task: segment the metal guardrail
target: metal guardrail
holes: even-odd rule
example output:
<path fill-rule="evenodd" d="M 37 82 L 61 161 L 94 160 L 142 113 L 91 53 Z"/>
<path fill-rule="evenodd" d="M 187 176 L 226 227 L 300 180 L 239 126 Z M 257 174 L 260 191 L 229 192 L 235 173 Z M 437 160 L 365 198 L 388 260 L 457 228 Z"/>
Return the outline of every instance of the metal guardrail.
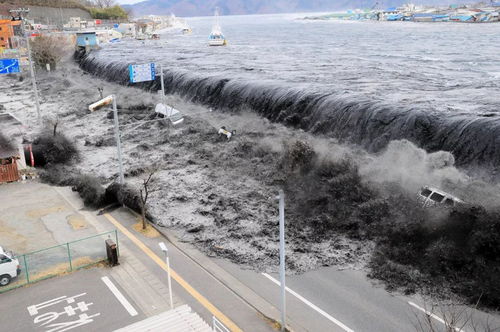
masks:
<path fill-rule="evenodd" d="M 118 235 L 116 230 L 114 230 L 63 244 L 15 256 L 19 263 L 21 271 L 18 276 L 7 285 L 0 288 L 0 293 L 58 275 L 70 272 L 87 267 L 106 260 L 107 256 L 105 241 L 110 238 L 114 240 L 118 247 Z"/>

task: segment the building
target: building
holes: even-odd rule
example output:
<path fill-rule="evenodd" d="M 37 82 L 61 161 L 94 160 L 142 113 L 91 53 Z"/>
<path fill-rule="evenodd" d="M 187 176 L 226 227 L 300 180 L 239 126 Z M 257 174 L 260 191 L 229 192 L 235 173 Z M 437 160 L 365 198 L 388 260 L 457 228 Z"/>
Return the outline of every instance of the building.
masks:
<path fill-rule="evenodd" d="M 21 142 L 21 137 L 20 133 L 23 131 L 23 127 L 20 121 L 10 114 L 1 113 L 0 116 L 0 183 L 19 181 L 20 177 L 20 171 L 25 170 L 26 169 L 26 165 L 24 153 Z"/>
<path fill-rule="evenodd" d="M 119 32 L 125 37 L 130 37 L 135 38 L 136 36 L 136 24 L 132 23 L 122 23 L 115 29 Z"/>
<path fill-rule="evenodd" d="M 13 37 L 22 35 L 21 30 L 21 25 L 22 21 L 13 21 L 8 19 L 0 20 L 0 48 L 12 48 L 13 42 Z"/>
<path fill-rule="evenodd" d="M 76 40 L 77 47 L 82 47 L 86 48 L 88 47 L 93 48 L 98 47 L 98 40 L 95 32 L 82 32 L 76 34 L 77 38 L 77 42 Z"/>

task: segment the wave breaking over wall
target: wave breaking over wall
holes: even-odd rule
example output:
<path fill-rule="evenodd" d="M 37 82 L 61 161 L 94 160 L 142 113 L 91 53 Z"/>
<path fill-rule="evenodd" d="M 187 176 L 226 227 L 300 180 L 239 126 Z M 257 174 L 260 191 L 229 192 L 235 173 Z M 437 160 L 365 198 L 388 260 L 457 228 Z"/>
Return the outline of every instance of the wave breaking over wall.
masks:
<path fill-rule="evenodd" d="M 173 69 L 164 69 L 164 78 L 166 93 L 177 94 L 190 101 L 225 111 L 236 111 L 249 109 L 271 120 L 313 133 L 336 137 L 339 141 L 358 144 L 373 152 L 381 151 L 391 140 L 406 139 L 431 152 L 443 150 L 451 152 L 455 157 L 457 165 L 466 168 L 470 168 L 478 166 L 492 170 L 496 168 L 500 161 L 500 153 L 497 147 L 500 143 L 500 122 L 496 113 L 484 115 L 454 115 L 419 109 L 410 105 L 389 105 L 371 101 L 368 96 L 360 98 L 347 97 L 332 93 L 321 93 L 306 89 L 292 88 L 281 82 L 252 81 L 216 76 L 209 77 L 194 73 Z M 128 62 L 108 62 L 96 58 L 92 52 L 88 54 L 76 53 L 75 58 L 83 70 L 113 82 L 129 85 Z M 155 90 L 160 89 L 160 79 L 153 81 L 133 85 L 144 89 Z"/>

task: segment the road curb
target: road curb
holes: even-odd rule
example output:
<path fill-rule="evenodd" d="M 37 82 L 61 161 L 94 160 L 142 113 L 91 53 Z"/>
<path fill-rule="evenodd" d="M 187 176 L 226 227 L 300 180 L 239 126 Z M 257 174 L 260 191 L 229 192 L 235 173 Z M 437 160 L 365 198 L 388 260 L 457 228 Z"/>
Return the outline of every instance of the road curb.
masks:
<path fill-rule="evenodd" d="M 237 296 L 244 302 L 260 314 L 274 326 L 280 328 L 281 315 L 278 309 L 222 268 L 208 258 L 202 253 L 195 248 L 190 248 L 185 244 L 177 240 L 177 237 L 170 231 L 150 221 L 150 225 L 158 231 L 161 235 L 181 252 Z M 286 330 L 290 332 L 307 331 L 288 317 L 287 318 L 288 325 Z M 125 208 L 135 216 L 139 216 L 136 212 L 127 207 Z M 290 326 L 294 326 L 293 330 Z"/>

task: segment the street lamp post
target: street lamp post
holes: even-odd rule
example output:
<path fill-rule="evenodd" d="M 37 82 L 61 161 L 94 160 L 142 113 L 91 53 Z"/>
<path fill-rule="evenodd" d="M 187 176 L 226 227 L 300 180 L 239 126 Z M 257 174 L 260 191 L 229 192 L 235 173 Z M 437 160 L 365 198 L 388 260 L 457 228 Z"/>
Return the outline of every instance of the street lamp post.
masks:
<path fill-rule="evenodd" d="M 119 166 L 119 182 L 122 186 L 124 183 L 124 176 L 123 165 L 121 144 L 119 124 L 117 107 L 116 100 L 116 95 L 110 95 L 88 106 L 89 111 L 93 112 L 101 106 L 108 105 L 112 103 L 113 109 L 114 126 L 115 138 L 117 146 L 117 151 Z"/>
<path fill-rule="evenodd" d="M 280 272 L 281 294 L 281 331 L 285 331 L 286 325 L 286 296 L 285 273 L 285 230 L 284 207 L 284 194 L 283 190 L 279 190 L 279 229 L 280 251 Z"/>
<path fill-rule="evenodd" d="M 168 249 L 165 244 L 164 242 L 160 242 L 159 245 L 161 249 L 165 254 L 165 258 L 167 267 L 167 274 L 168 280 L 169 296 L 171 309 L 174 309 L 173 300 L 172 290 L 171 281 L 170 266 L 169 262 Z"/>
<path fill-rule="evenodd" d="M 121 185 L 124 185 L 124 178 L 123 165 L 122 156 L 121 143 L 119 127 L 118 116 L 116 101 L 116 97 L 115 95 L 111 95 L 112 100 L 113 104 L 114 124 L 115 130 L 115 137 L 117 145 L 119 166 L 119 180 Z"/>

